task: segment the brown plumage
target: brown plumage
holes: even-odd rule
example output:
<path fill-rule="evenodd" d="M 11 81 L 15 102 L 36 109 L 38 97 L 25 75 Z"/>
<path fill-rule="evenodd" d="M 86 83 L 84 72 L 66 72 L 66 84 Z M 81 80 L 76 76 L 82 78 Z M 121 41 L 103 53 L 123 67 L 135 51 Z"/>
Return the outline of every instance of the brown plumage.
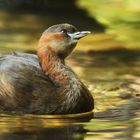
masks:
<path fill-rule="evenodd" d="M 77 44 L 78 39 L 85 36 L 91 32 L 87 32 L 89 31 L 78 32 L 76 28 L 69 24 L 60 24 L 49 27 L 43 34 L 39 41 L 37 53 L 38 56 L 32 54 L 20 53 L 15 53 L 12 55 L 8 55 L 0 57 L 0 111 L 3 112 L 21 113 L 48 114 L 61 114 L 80 113 L 90 111 L 92 110 L 94 105 L 92 96 L 88 90 L 80 80 L 76 74 L 72 70 L 72 69 L 65 64 L 65 59 L 71 52 Z"/>

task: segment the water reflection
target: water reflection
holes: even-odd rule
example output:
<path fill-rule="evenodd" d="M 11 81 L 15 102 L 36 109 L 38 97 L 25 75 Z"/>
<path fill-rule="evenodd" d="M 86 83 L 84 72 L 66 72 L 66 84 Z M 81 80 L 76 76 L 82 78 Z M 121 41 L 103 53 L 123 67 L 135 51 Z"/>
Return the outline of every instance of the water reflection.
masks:
<path fill-rule="evenodd" d="M 22 116 L 10 115 L 0 115 L 0 139 L 5 140 L 37 140 L 35 139 L 42 140 L 46 139 L 55 140 L 90 140 L 95 139 L 100 140 L 117 139 L 115 140 L 127 138 L 128 140 L 135 139 L 139 138 L 140 132 L 140 100 L 139 96 L 140 82 L 139 72 L 140 68 L 140 53 L 137 51 L 117 50 L 119 51 L 95 52 L 91 52 L 87 53 L 79 52 L 74 53 L 68 60 L 69 65 L 74 69 L 89 87 L 95 99 L 95 103 L 94 116 L 88 123 L 80 119 L 74 121 L 70 119 L 54 119 L 50 118 L 49 120 L 46 116 L 32 116 L 26 115 Z"/>
<path fill-rule="evenodd" d="M 109 117 L 114 121 L 111 121 L 108 117 L 104 118 L 103 119 L 104 114 L 102 114 L 102 118 L 97 117 L 96 119 L 93 119 L 89 122 L 73 122 L 69 120 L 65 121 L 51 120 L 53 119 L 47 120 L 39 116 L 29 117 L 31 116 L 15 116 L 1 115 L 0 120 L 0 139 L 3 140 L 20 140 L 18 139 L 25 140 L 46 140 L 44 139 L 51 140 L 82 140 L 99 139 L 105 140 L 109 139 L 113 139 L 119 140 L 117 139 L 127 138 L 131 139 L 134 138 L 138 138 L 140 132 L 139 129 L 140 122 L 139 124 L 139 119 L 134 117 L 135 115 L 133 114 L 134 116 L 128 119 L 121 121 L 114 120 L 114 117 Z"/>
<path fill-rule="evenodd" d="M 0 115 L 0 139 L 5 140 L 42 140 L 46 139 L 55 140 L 90 140 L 95 139 L 100 140 L 117 139 L 115 140 L 127 138 L 128 140 L 135 139 L 139 138 L 140 132 L 140 105 L 139 90 L 140 84 L 139 69 L 140 63 L 139 52 L 131 52 L 123 51 L 123 53 L 108 52 L 92 53 L 75 53 L 69 58 L 68 62 L 74 69 L 89 87 L 95 99 L 95 104 L 94 117 L 88 122 L 82 119 L 75 120 L 71 119 L 55 119 L 49 118 L 45 116 L 38 116 L 26 115 L 22 116 L 10 115 Z M 129 57 L 135 56 L 133 60 Z M 79 63 L 82 61 L 84 63 Z"/>
<path fill-rule="evenodd" d="M 24 116 L 8 115 L 1 115 L 0 118 L 0 139 L 3 140 L 45 140 L 43 139 L 52 140 L 69 140 L 67 139 L 74 140 L 83 140 L 85 135 L 86 131 L 83 127 L 81 123 L 76 122 L 76 120 L 70 119 L 65 120 L 63 119 L 46 119 L 45 116 L 32 116 L 28 115 Z"/>
<path fill-rule="evenodd" d="M 83 131 L 80 126 L 64 126 L 66 127 L 50 128 L 27 128 L 30 130 L 23 130 L 20 128 L 18 128 L 19 130 L 13 132 L 0 134 L 0 139 L 3 140 L 20 140 L 18 139 L 23 140 L 46 140 L 44 139 L 51 140 L 69 140 L 67 139 L 74 140 L 82 140 L 84 139 L 84 135 L 83 137 L 80 132 L 79 133 L 79 137 L 75 136 L 78 134 L 78 130 L 79 131 Z"/>

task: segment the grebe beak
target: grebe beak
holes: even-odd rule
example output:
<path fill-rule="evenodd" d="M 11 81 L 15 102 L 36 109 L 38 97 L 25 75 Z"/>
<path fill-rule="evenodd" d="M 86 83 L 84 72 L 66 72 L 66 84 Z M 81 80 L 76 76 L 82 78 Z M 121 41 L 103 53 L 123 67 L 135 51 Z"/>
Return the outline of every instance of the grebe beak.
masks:
<path fill-rule="evenodd" d="M 76 39 L 77 40 L 81 38 L 86 36 L 92 32 L 89 31 L 83 31 L 79 32 L 71 33 L 67 34 L 73 39 Z"/>

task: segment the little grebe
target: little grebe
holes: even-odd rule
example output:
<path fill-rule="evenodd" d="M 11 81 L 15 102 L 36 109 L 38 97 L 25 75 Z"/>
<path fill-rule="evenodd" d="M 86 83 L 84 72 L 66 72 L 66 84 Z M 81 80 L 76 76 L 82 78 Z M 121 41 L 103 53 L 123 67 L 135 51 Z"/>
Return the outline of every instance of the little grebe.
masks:
<path fill-rule="evenodd" d="M 50 27 L 43 33 L 39 41 L 38 48 L 37 52 L 38 56 L 32 54 L 22 53 L 16 53 L 0 57 L 0 111 L 4 112 L 19 113 L 44 114 L 69 114 L 87 112 L 92 110 L 94 106 L 93 98 L 89 91 L 74 72 L 73 72 L 71 68 L 66 65 L 64 59 L 69 55 L 76 45 L 78 40 L 79 39 L 89 34 L 89 31 L 84 31 L 80 32 L 73 26 L 69 24 L 58 24 Z"/>

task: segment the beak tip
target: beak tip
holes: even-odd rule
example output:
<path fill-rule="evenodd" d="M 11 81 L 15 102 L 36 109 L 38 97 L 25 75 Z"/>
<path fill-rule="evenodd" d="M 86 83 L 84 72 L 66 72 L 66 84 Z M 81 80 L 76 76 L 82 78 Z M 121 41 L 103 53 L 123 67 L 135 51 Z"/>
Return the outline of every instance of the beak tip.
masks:
<path fill-rule="evenodd" d="M 82 31 L 81 33 L 85 34 L 86 35 L 91 34 L 91 31 Z"/>
<path fill-rule="evenodd" d="M 91 35 L 91 31 L 87 31 L 89 35 L 90 33 Z"/>
<path fill-rule="evenodd" d="M 78 39 L 82 38 L 88 35 L 89 34 L 91 34 L 91 31 L 80 31 L 82 32 L 77 32 L 73 34 L 73 38 Z M 70 36 L 71 36 L 71 35 L 70 34 Z"/>

